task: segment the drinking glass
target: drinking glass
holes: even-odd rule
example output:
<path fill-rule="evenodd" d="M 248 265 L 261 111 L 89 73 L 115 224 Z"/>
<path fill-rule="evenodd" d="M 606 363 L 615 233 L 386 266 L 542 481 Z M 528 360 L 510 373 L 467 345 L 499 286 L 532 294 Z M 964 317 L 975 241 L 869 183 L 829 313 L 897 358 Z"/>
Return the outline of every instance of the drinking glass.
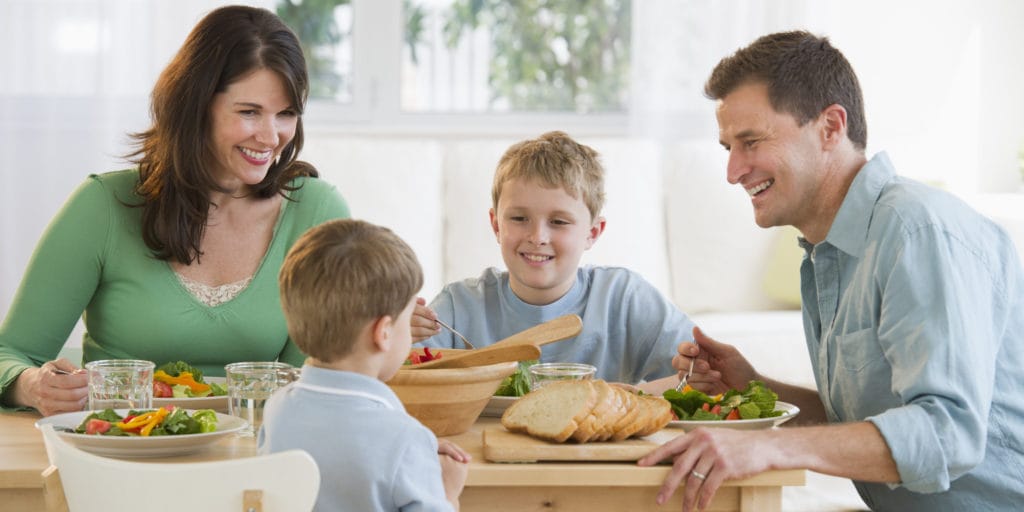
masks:
<path fill-rule="evenodd" d="M 530 389 L 534 390 L 549 384 L 553 382 L 565 380 L 585 380 L 592 379 L 596 372 L 596 367 L 588 364 L 572 363 L 541 363 L 529 366 L 529 379 Z"/>
<path fill-rule="evenodd" d="M 109 409 L 147 409 L 152 407 L 153 377 L 155 365 L 152 361 L 138 360 L 98 360 L 86 363 L 85 367 L 87 371 L 89 380 L 88 407 L 94 411 Z"/>
<path fill-rule="evenodd" d="M 264 404 L 274 391 L 297 379 L 301 370 L 286 363 L 276 362 L 238 362 L 226 365 L 225 369 L 228 394 L 229 414 L 245 419 L 249 425 L 241 431 L 242 435 L 251 435 L 258 430 L 262 422 Z"/>

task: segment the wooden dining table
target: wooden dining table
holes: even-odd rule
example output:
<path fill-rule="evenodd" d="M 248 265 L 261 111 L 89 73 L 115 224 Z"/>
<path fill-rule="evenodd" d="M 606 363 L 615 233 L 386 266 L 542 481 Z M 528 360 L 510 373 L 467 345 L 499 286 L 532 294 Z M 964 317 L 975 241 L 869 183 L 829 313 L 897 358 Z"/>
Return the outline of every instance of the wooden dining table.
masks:
<path fill-rule="evenodd" d="M 447 437 L 468 451 L 472 456 L 465 488 L 461 497 L 461 510 L 466 511 L 509 512 L 546 510 L 629 511 L 678 511 L 681 507 L 682 487 L 663 507 L 655 504 L 655 497 L 671 466 L 639 467 L 630 462 L 564 462 L 496 463 L 484 460 L 482 433 L 499 425 L 497 418 L 480 418 L 468 432 Z M 0 509 L 13 512 L 36 512 L 44 509 L 41 474 L 49 465 L 41 433 L 33 425 L 41 416 L 31 412 L 1 412 L 0 417 Z M 740 511 L 775 512 L 782 511 L 782 486 L 803 486 L 807 472 L 801 470 L 769 471 L 750 478 L 724 482 L 706 511 Z M 256 456 L 255 438 L 229 435 L 201 452 L 185 456 L 135 460 L 165 462 L 192 462 Z"/>

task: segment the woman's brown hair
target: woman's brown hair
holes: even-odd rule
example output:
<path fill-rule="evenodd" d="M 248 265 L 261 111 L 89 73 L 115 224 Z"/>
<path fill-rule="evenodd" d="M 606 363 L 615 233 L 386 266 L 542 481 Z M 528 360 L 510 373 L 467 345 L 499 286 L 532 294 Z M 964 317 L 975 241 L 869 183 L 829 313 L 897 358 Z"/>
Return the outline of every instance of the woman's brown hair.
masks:
<path fill-rule="evenodd" d="M 211 139 L 210 106 L 215 94 L 225 91 L 229 85 L 258 69 L 269 69 L 281 77 L 299 116 L 294 137 L 271 166 L 264 180 L 252 189 L 256 197 L 267 198 L 295 189 L 287 184 L 297 176 L 317 176 L 314 167 L 295 159 L 303 144 L 302 114 L 308 94 L 308 75 L 300 43 L 292 31 L 274 14 L 268 10 L 244 6 L 229 6 L 214 10 L 203 18 L 191 32 L 182 47 L 158 79 L 151 96 L 151 128 L 131 135 L 139 148 L 126 157 L 138 165 L 140 178 L 135 192 L 143 198 L 142 233 L 144 241 L 157 258 L 189 264 L 201 256 L 200 248 L 210 206 L 209 192 L 223 190 L 213 178 L 210 168 L 215 159 Z"/>

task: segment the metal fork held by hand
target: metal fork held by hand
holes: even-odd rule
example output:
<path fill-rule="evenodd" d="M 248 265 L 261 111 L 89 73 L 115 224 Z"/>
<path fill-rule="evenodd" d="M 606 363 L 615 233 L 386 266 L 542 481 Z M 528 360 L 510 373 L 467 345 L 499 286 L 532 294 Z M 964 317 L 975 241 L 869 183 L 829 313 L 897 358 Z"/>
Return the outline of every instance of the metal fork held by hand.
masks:
<path fill-rule="evenodd" d="M 683 375 L 675 389 L 680 392 L 686 385 L 689 378 L 691 377 L 696 356 L 693 356 L 691 360 L 689 368 L 685 374 Z"/>
<path fill-rule="evenodd" d="M 437 323 L 450 331 L 462 340 L 466 347 L 470 349 L 475 349 L 475 346 L 465 337 L 459 332 L 449 325 L 439 319 L 438 318 Z"/>

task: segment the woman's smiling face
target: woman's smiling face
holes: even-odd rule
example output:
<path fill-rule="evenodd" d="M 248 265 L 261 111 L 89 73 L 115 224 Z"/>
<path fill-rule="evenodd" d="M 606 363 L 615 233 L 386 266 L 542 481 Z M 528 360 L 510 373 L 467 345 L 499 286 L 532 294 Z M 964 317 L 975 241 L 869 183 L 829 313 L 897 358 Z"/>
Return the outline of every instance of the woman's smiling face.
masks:
<path fill-rule="evenodd" d="M 215 95 L 210 107 L 213 143 L 217 161 L 213 174 L 218 184 L 232 191 L 243 191 L 262 182 L 272 164 L 287 144 L 294 138 L 298 120 L 298 115 L 281 78 L 271 70 L 259 69 L 228 86 L 225 91 Z"/>
<path fill-rule="evenodd" d="M 536 305 L 549 304 L 564 295 L 574 284 L 579 263 L 584 251 L 590 248 L 604 230 L 604 218 L 591 219 L 590 211 L 581 198 L 574 198 L 561 187 L 548 188 L 534 180 L 511 179 L 503 184 L 497 210 L 490 210 L 491 224 L 500 245 L 503 259 L 509 271 L 512 290 L 522 301 Z"/>

